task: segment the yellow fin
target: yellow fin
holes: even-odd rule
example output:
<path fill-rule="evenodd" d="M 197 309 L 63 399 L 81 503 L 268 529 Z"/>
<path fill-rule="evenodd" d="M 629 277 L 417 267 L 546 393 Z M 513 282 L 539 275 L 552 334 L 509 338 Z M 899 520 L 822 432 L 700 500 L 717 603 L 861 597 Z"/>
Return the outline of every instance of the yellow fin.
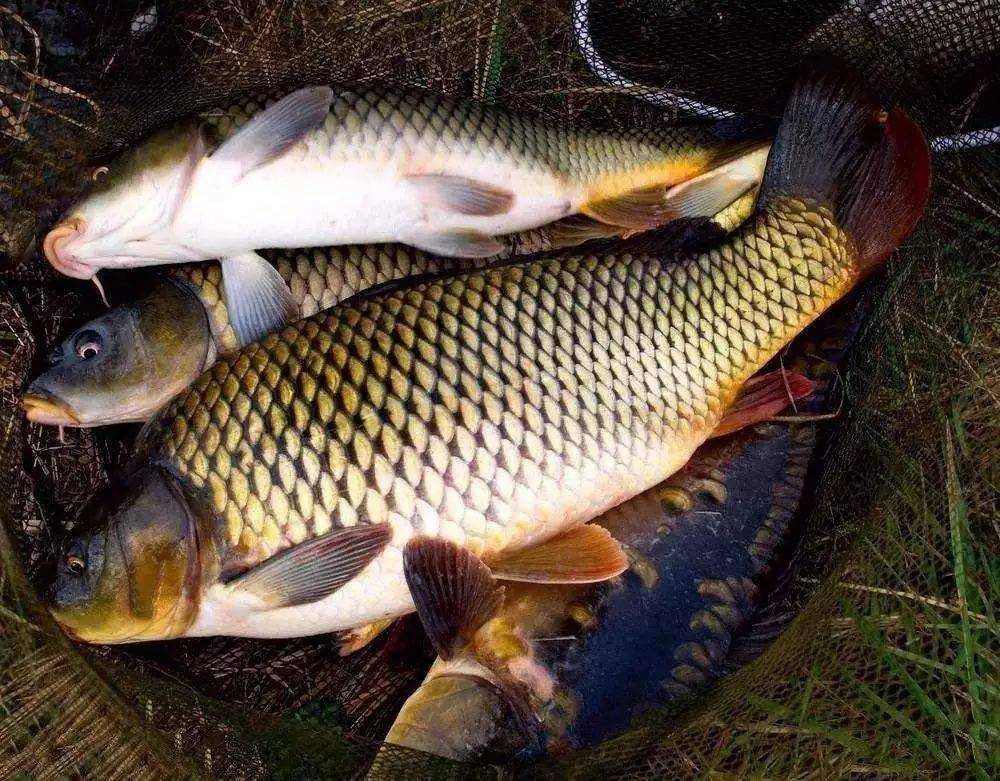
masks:
<path fill-rule="evenodd" d="M 748 151 L 744 147 L 728 156 L 716 160 L 711 168 L 682 182 L 670 185 L 658 184 L 587 202 L 581 208 L 582 213 L 600 222 L 632 230 L 647 230 L 681 218 L 713 217 L 760 183 L 767 158 L 768 146 L 758 144 Z"/>
<path fill-rule="evenodd" d="M 546 229 L 550 235 L 551 249 L 557 249 L 576 246 L 591 240 L 603 239 L 621 236 L 628 231 L 617 226 L 604 223 L 583 215 L 574 215 L 554 222 Z"/>
<path fill-rule="evenodd" d="M 628 568 L 627 558 L 620 545 L 604 527 L 587 524 L 573 529 L 537 545 L 499 554 L 488 562 L 494 577 L 504 580 L 543 583 L 587 583 L 603 581 L 621 574 Z"/>
<path fill-rule="evenodd" d="M 354 653 L 365 647 L 378 637 L 395 622 L 396 617 L 388 617 L 344 632 L 339 639 L 338 652 L 340 656 L 346 656 Z"/>

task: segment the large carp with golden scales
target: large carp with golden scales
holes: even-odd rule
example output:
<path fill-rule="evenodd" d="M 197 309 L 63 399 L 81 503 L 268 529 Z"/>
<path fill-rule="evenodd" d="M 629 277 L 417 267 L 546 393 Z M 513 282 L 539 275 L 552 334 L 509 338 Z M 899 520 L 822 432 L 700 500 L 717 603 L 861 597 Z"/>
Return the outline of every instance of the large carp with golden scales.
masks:
<path fill-rule="evenodd" d="M 270 637 L 312 634 L 369 625 L 416 609 L 438 653 L 447 658 L 496 610 L 502 599 L 501 579 L 557 583 L 598 581 L 624 571 L 625 555 L 606 531 L 585 522 L 670 476 L 721 424 L 729 428 L 760 417 L 754 406 L 739 405 L 738 421 L 724 418 L 746 381 L 799 332 L 881 263 L 916 224 L 926 205 L 930 179 L 929 152 L 919 128 L 900 110 L 885 111 L 861 90 L 831 76 L 807 80 L 794 91 L 771 155 L 756 213 L 720 247 L 685 258 L 619 255 L 546 258 L 439 279 L 357 301 L 307 318 L 221 361 L 147 425 L 126 479 L 86 517 L 58 566 L 50 598 L 54 614 L 73 636 L 96 643 L 221 634 Z"/>
<path fill-rule="evenodd" d="M 497 236 L 527 230 L 578 214 L 565 238 L 648 229 L 681 217 L 711 216 L 753 186 L 766 143 L 735 138 L 727 125 L 666 126 L 644 134 L 617 134 L 551 125 L 467 100 L 456 100 L 418 91 L 303 87 L 278 101 L 245 101 L 162 131 L 112 164 L 102 180 L 47 234 L 42 248 L 55 269 L 87 280 L 103 269 L 222 259 L 227 299 L 241 343 L 257 340 L 293 318 L 294 300 L 257 250 L 396 241 L 448 256 L 487 257 L 504 249 Z"/>

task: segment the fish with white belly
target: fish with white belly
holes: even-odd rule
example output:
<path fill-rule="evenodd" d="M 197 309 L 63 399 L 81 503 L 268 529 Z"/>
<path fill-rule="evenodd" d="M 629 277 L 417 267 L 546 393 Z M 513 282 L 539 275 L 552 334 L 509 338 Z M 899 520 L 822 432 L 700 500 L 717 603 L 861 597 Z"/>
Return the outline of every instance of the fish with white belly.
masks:
<path fill-rule="evenodd" d="M 576 214 L 560 228 L 562 246 L 590 237 L 642 231 L 679 218 L 713 215 L 758 183 L 768 144 L 759 140 L 733 140 L 729 126 L 669 126 L 644 134 L 623 135 L 553 126 L 469 101 L 449 99 L 418 91 L 305 87 L 267 106 L 241 104 L 159 132 L 111 164 L 109 170 L 45 237 L 42 249 L 53 266 L 67 275 L 90 280 L 100 269 L 222 259 L 228 308 L 241 343 L 249 343 L 294 318 L 295 304 L 277 273 L 255 252 L 260 249 L 398 241 L 445 256 L 485 257 L 504 250 L 497 236 L 527 230 Z"/>

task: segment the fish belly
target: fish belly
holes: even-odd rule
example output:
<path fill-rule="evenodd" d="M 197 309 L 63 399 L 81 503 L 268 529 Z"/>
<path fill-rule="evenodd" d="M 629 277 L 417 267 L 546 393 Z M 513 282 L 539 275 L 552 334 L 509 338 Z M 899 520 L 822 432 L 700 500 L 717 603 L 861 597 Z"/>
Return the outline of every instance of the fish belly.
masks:
<path fill-rule="evenodd" d="M 533 229 L 574 212 L 583 198 L 580 188 L 563 182 L 546 171 L 521 169 L 458 151 L 444 160 L 384 159 L 358 160 L 340 159 L 306 149 L 291 152 L 234 182 L 226 181 L 230 173 L 206 160 L 175 224 L 183 244 L 196 248 L 207 257 L 225 257 L 256 249 L 386 242 L 399 242 L 419 246 L 442 234 L 465 231 L 492 236 Z M 409 176 L 410 172 L 461 178 L 514 193 L 510 210 L 494 215 L 466 214 L 443 205 Z"/>
<path fill-rule="evenodd" d="M 368 566 L 338 591 L 316 602 L 296 606 L 272 608 L 253 596 L 241 593 L 219 583 L 205 591 L 196 621 L 185 635 L 190 637 L 221 635 L 267 638 L 297 637 L 347 630 L 386 618 L 403 616 L 415 608 L 404 576 L 402 549 L 413 536 L 442 537 L 463 545 L 479 554 L 488 554 L 504 547 L 508 534 L 495 535 L 491 544 L 478 536 L 479 528 L 466 529 L 435 514 L 430 518 L 427 513 L 412 524 L 398 515 L 389 520 L 394 530 L 392 543 Z M 637 446 L 634 459 L 607 473 L 563 471 L 561 485 L 546 478 L 536 496 L 525 497 L 529 506 L 511 519 L 520 548 L 547 539 L 607 511 L 659 481 L 664 474 L 672 474 L 687 461 L 696 444 L 692 436 L 690 443 L 675 442 L 675 446 L 653 452 Z"/>

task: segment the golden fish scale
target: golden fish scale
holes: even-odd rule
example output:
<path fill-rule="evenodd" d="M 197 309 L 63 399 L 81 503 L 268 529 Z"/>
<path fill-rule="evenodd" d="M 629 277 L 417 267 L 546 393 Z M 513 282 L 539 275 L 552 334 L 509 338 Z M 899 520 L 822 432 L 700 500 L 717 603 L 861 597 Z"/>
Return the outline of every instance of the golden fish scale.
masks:
<path fill-rule="evenodd" d="M 224 561 L 252 562 L 336 527 L 386 522 L 459 541 L 479 553 L 522 543 L 543 518 L 574 521 L 589 509 L 578 504 L 613 493 L 624 499 L 668 476 L 661 473 L 640 484 L 627 483 L 653 457 L 680 466 L 714 426 L 741 383 L 847 288 L 853 278 L 849 243 L 822 208 L 788 198 L 736 234 L 726 246 L 680 262 L 633 256 L 555 258 L 475 272 L 376 297 L 307 318 L 215 364 L 170 406 L 147 433 L 148 453 L 206 496 L 221 521 L 216 530 Z"/>
<path fill-rule="evenodd" d="M 416 275 L 452 270 L 457 271 L 481 268 L 497 260 L 493 258 L 469 259 L 437 257 L 407 246 L 398 244 L 372 244 L 290 250 L 266 250 L 261 252 L 277 270 L 286 283 L 302 317 L 307 317 L 374 286 Z M 187 283 L 199 297 L 205 306 L 216 343 L 223 354 L 234 352 L 240 347 L 230 321 L 223 293 L 223 278 L 220 264 L 213 262 L 181 265 L 171 270 L 171 275 Z M 542 230 L 518 233 L 509 238 L 525 251 L 531 251 L 534 245 L 543 245 L 546 237 Z"/>
<path fill-rule="evenodd" d="M 472 156 L 484 162 L 509 165 L 530 172 L 554 176 L 568 184 L 594 184 L 609 176 L 663 164 L 666 160 L 703 163 L 724 144 L 709 126 L 696 124 L 664 127 L 640 134 L 612 134 L 586 129 L 573 129 L 562 123 L 548 123 L 536 118 L 513 115 L 471 100 L 457 100 L 418 90 L 395 90 L 377 87 L 354 89 L 334 86 L 334 99 L 323 131 L 331 156 L 347 160 L 367 159 L 381 163 L 397 156 L 419 161 L 441 161 Z M 220 143 L 281 95 L 249 97 L 202 116 Z M 694 169 L 682 171 L 680 179 L 692 175 Z"/>

